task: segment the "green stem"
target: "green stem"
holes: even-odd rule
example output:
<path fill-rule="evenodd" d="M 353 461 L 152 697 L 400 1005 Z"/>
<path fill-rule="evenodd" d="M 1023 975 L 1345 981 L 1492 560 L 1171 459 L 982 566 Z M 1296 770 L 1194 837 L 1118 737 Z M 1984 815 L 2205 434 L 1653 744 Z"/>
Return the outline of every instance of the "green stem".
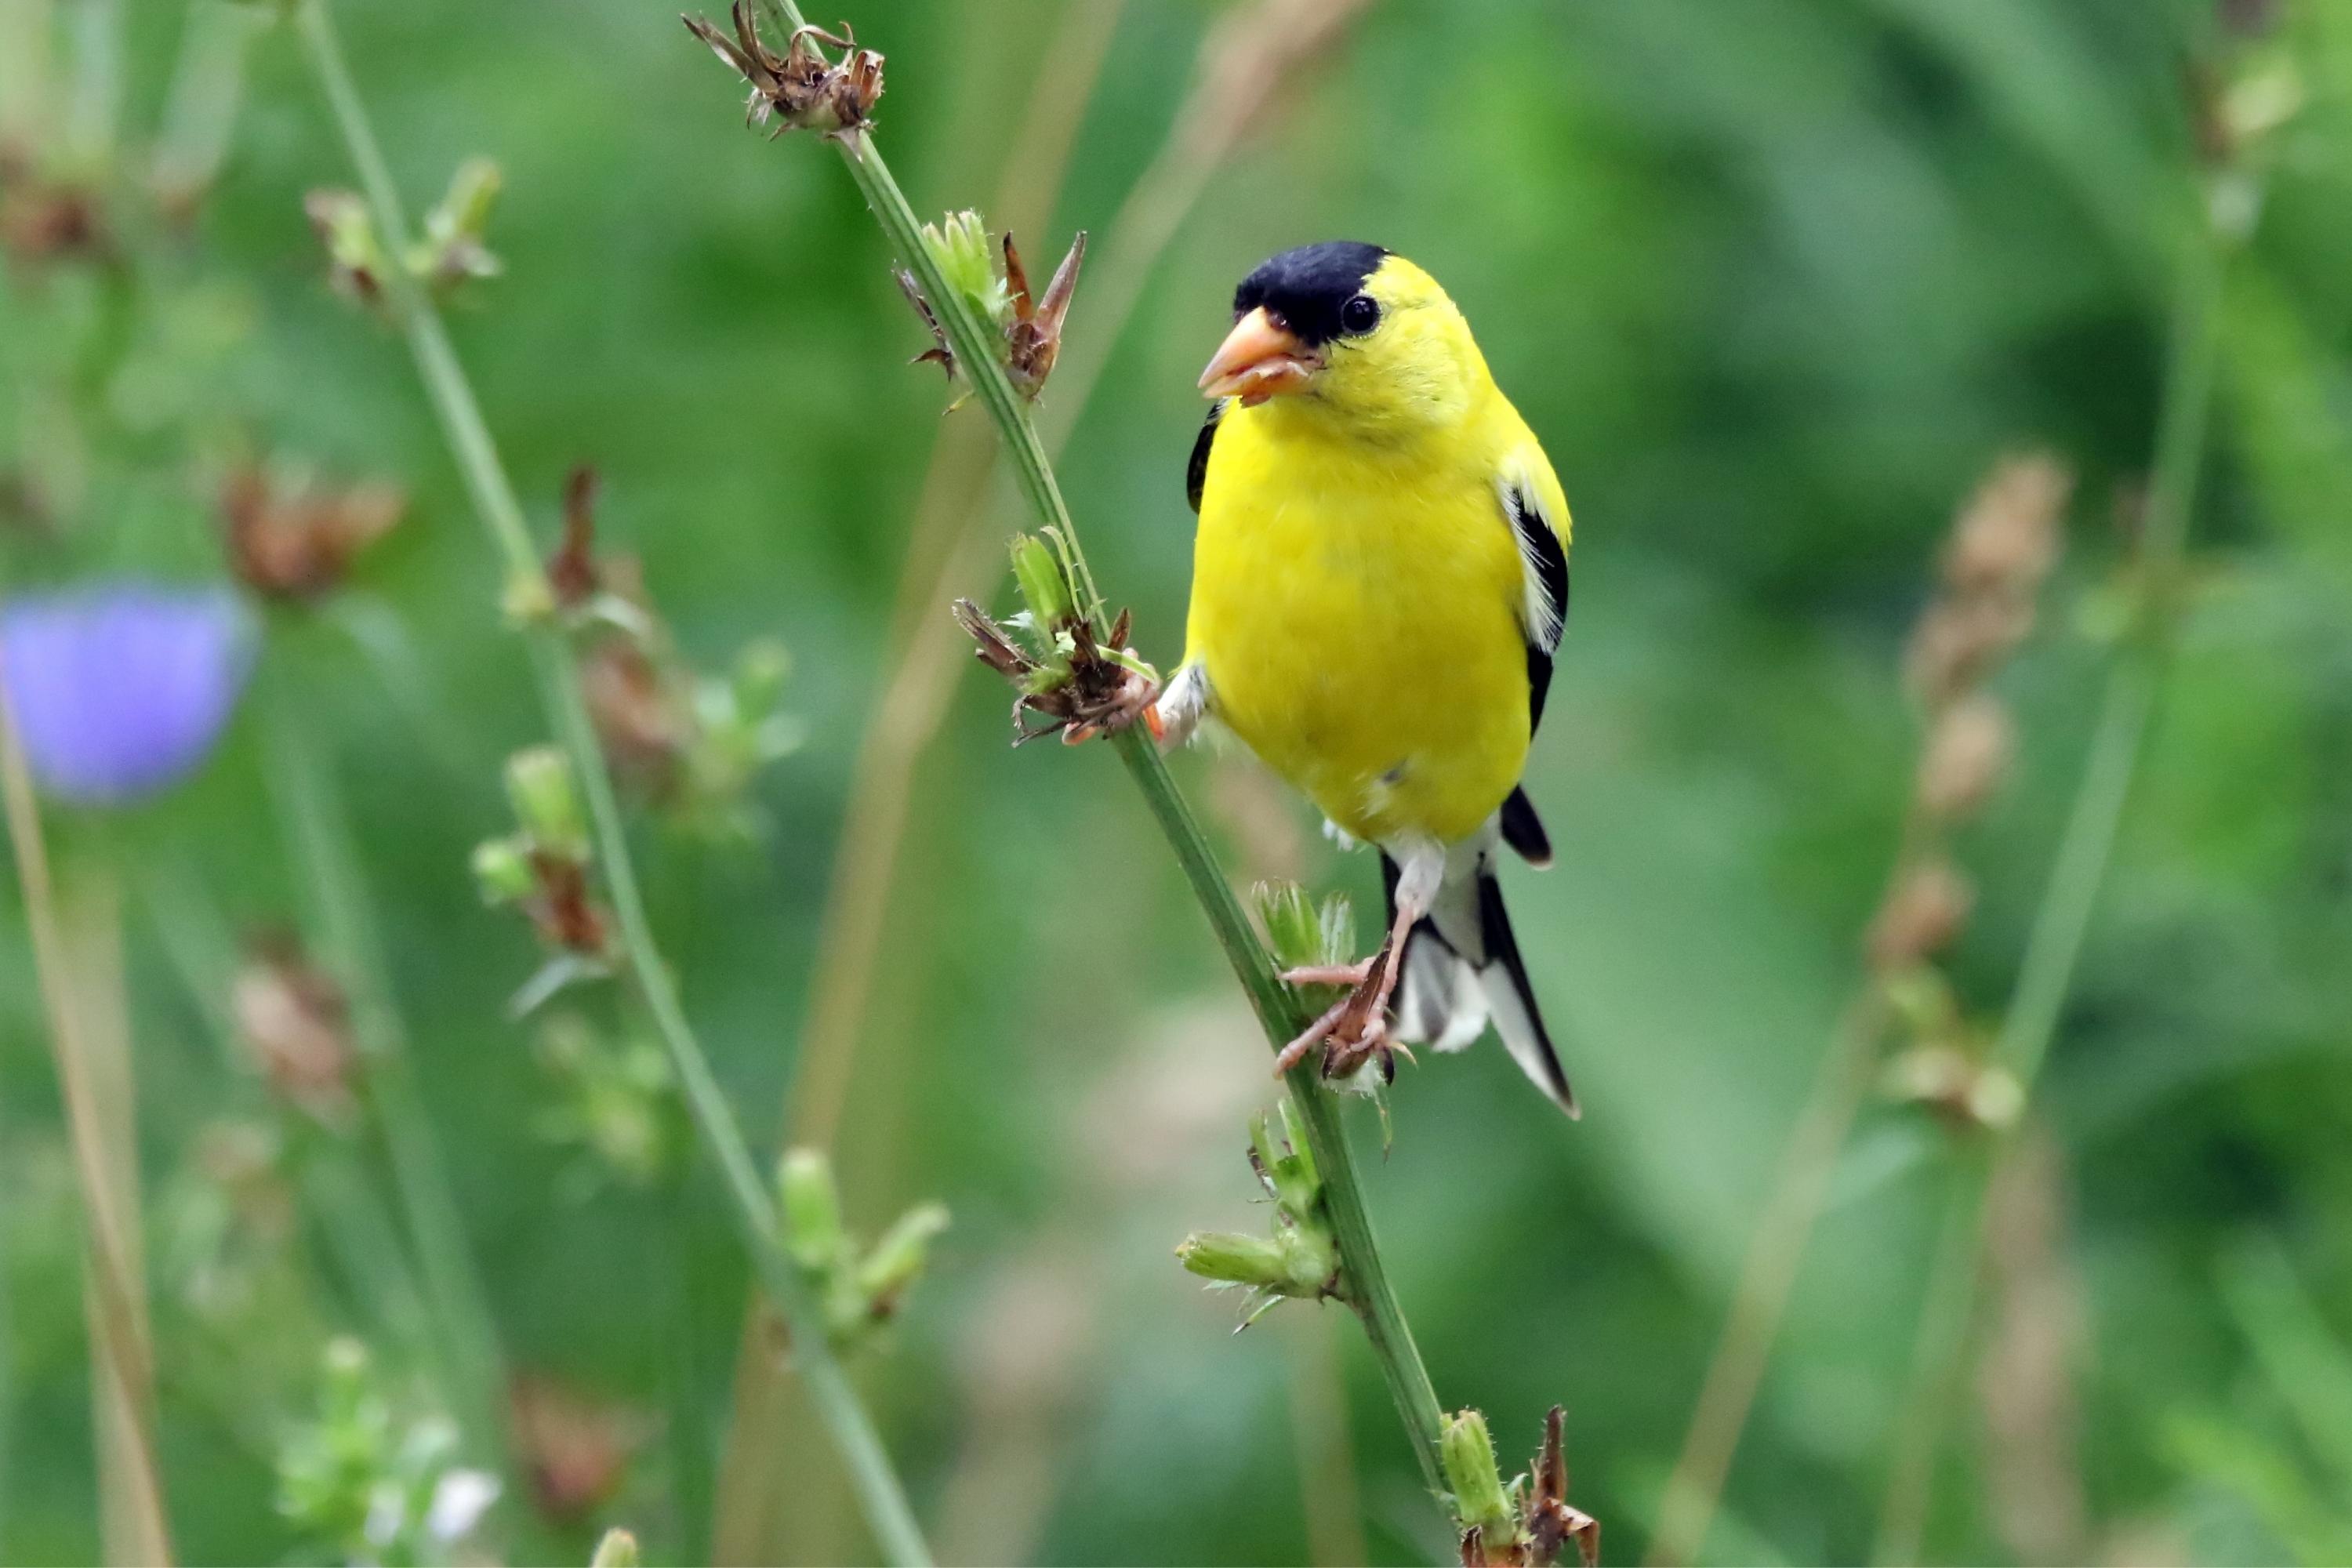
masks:
<path fill-rule="evenodd" d="M 940 321 L 962 372 L 998 427 L 1019 488 L 1042 525 L 1061 535 L 1082 592 L 1092 585 L 1079 538 L 1029 410 L 996 358 L 1001 343 L 944 277 L 923 240 L 914 212 L 866 131 L 838 138 L 845 163 L 893 247 L 916 277 Z M 1444 1490 L 1439 1454 L 1442 1409 L 1383 1265 L 1337 1104 L 1321 1088 L 1314 1067 L 1304 1064 L 1287 1076 L 1288 1089 L 1305 1117 L 1311 1150 L 1324 1176 L 1349 1293 L 1399 1410 L 1425 1479 L 1433 1490 Z M 1173 851 L 1274 1049 L 1277 1050 L 1308 1024 L 1296 995 L 1284 984 L 1159 753 L 1139 726 L 1116 737 L 1116 749 Z M 761 6 L 789 29 L 805 25 L 792 0 L 761 0 Z"/>
<path fill-rule="evenodd" d="M 321 958 L 349 995 L 354 1037 L 367 1064 L 365 1086 L 391 1166 L 394 1192 L 418 1257 L 446 1363 L 450 1394 L 478 1455 L 506 1468 L 505 1426 L 494 1394 L 504 1386 L 503 1357 L 491 1311 L 467 1244 L 463 1220 L 415 1079 L 409 1043 L 392 994 L 383 948 L 345 814 L 328 772 L 312 747 L 281 676 L 270 695 L 268 748 L 274 804 L 292 835 L 295 858 L 310 881 Z"/>
<path fill-rule="evenodd" d="M 551 616 L 530 616 L 523 626 L 541 697 L 558 742 L 569 755 L 587 803 L 594 845 L 631 978 L 671 1058 L 701 1137 L 721 1168 L 757 1275 L 792 1331 L 794 1363 L 842 1456 L 880 1547 L 895 1563 L 927 1563 L 929 1555 L 899 1481 L 868 1415 L 831 1350 L 822 1321 L 781 1245 L 774 1201 L 688 1021 L 650 927 L 615 793 L 588 713 L 565 636 Z M 512 600 L 519 604 L 547 604 L 546 581 L 516 497 L 472 390 L 432 302 L 395 267 L 385 280 L 388 297 L 478 511 L 505 559 Z M 300 15 L 310 53 L 389 255 L 405 255 L 408 233 L 403 208 L 336 39 L 325 0 L 305 0 Z"/>
<path fill-rule="evenodd" d="M 211 187 L 227 153 L 243 93 L 246 54 L 252 41 L 269 22 L 267 10 L 235 0 L 194 0 L 188 12 L 180 49 L 159 127 L 152 181 L 160 201 L 173 213 L 185 215 Z"/>
<path fill-rule="evenodd" d="M 1439 1454 L 1443 1411 L 1397 1298 L 1387 1277 L 1336 1099 L 1320 1086 L 1318 1069 L 1310 1060 L 1290 1070 L 1286 1085 L 1306 1121 L 1309 1144 L 1324 1181 L 1350 1303 L 1357 1310 L 1427 1481 L 1433 1490 L 1445 1490 Z M 1276 1051 L 1310 1022 L 1294 992 L 1283 983 L 1160 754 L 1140 726 L 1130 726 L 1116 736 L 1115 746 L 1176 856 L 1271 1045 Z"/>
<path fill-rule="evenodd" d="M 2086 763 L 2033 923 L 1994 1052 L 1994 1063 L 2012 1075 L 2028 1098 L 2057 1032 L 2110 862 L 2170 657 L 2182 564 L 2204 455 L 2218 355 L 2222 253 L 2216 237 L 2202 231 L 2189 239 L 2171 322 L 2170 349 L 2147 515 L 2137 563 L 2138 625 L 2107 681 Z M 1987 1189 L 2025 1126 L 2021 1115 L 1981 1157 L 1969 1159 L 1957 1184 L 1922 1318 L 1907 1419 L 1896 1441 L 1874 1556 L 1879 1563 L 1911 1562 L 1917 1556 L 1938 1446 L 1965 1354 L 1981 1261 Z"/>

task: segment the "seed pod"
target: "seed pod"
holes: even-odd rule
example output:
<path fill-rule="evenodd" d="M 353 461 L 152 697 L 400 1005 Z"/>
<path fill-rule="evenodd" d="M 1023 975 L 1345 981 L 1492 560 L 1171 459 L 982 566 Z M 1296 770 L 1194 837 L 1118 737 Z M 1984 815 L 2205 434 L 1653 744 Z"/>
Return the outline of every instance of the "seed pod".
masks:
<path fill-rule="evenodd" d="M 2014 753 L 2014 728 L 2006 709 L 1997 700 L 1979 692 L 1961 700 L 1941 713 L 1929 735 L 1919 766 L 1917 791 L 1920 806 L 1934 818 L 1948 823 L 1969 818 L 1981 810 L 2005 775 Z"/>
<path fill-rule="evenodd" d="M 2053 458 L 2037 455 L 2006 458 L 1979 487 L 1957 519 L 1942 566 L 1947 584 L 1963 595 L 1991 594 L 2028 597 L 2037 591 L 2056 558 L 2059 543 L 2059 525 L 2074 484 L 2071 474 Z"/>
<path fill-rule="evenodd" d="M 1963 874 L 1948 861 L 1937 858 L 1912 867 L 1889 895 L 1870 927 L 1868 947 L 1874 964 L 1882 970 L 1902 969 L 1947 948 L 1963 930 L 1973 905 L 1974 890 Z"/>

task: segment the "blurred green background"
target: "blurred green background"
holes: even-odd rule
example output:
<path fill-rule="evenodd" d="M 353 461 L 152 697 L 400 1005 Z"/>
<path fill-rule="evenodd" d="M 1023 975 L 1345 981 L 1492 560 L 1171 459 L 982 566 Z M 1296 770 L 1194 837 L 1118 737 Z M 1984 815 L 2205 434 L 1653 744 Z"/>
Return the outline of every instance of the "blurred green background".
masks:
<path fill-rule="evenodd" d="M 2205 479 L 2192 516 L 2194 592 L 2048 1072 L 2029 1112 L 2048 1130 L 2056 1214 L 1954 1400 L 1926 1536 L 1932 1560 L 2328 1558 L 2352 1549 L 2352 5 L 2198 0 L 1373 0 L 1280 83 L 1146 277 L 1124 324 L 1082 286 L 1071 342 L 1118 330 L 1060 465 L 1097 571 L 1158 660 L 1180 655 L 1192 523 L 1180 480 L 1234 282 L 1264 255 L 1331 237 L 1378 241 L 1436 273 L 1467 312 L 1497 376 L 1541 435 L 1575 510 L 1577 600 L 1528 787 L 1551 826 L 1559 865 L 1505 873 L 1538 986 L 1588 1110 L 1565 1125 L 1492 1044 L 1402 1071 L 1392 1150 L 1354 1112 L 1381 1239 L 1441 1396 L 1486 1410 L 1508 1462 L 1566 1405 L 1573 1495 L 1616 1560 L 1644 1549 L 1748 1237 L 1837 1018 L 1887 877 L 1918 754 L 1903 647 L 1956 507 L 2005 452 L 2046 449 L 2078 477 L 2033 639 L 1998 678 L 2021 729 L 2018 762 L 1991 806 L 1960 837 L 1975 915 L 1946 964 L 1972 1016 L 1997 1020 L 2043 889 L 2113 647 L 2097 636 L 2147 481 L 2175 279 L 2203 230 L 2198 95 L 2235 70 L 2297 83 L 2296 111 L 2231 176 L 2263 200 L 2216 307 L 2220 361 Z M 405 489 L 409 514 L 316 609 L 270 611 L 253 688 L 199 777 L 132 813 L 50 812 L 54 849 L 74 886 L 119 890 L 162 1446 L 177 1549 L 191 1562 L 333 1554 L 279 1513 L 288 1435 L 313 1418 L 330 1336 L 362 1338 L 396 1407 L 501 1404 L 523 1382 L 522 1458 L 470 1552 L 582 1560 L 602 1525 L 624 1523 L 670 1562 L 720 1551 L 713 1535 L 746 1274 L 718 1181 L 656 1094 L 649 1154 L 624 1163 L 563 1134 L 593 1096 L 506 1015 L 539 959 L 530 931 L 475 891 L 476 841 L 507 830 L 506 755 L 545 737 L 498 572 L 396 332 L 329 289 L 305 192 L 352 180 L 292 28 L 259 28 L 216 187 L 181 224 L 145 200 L 148 161 L 191 13 L 178 0 L 56 0 L 60 99 L 119 26 L 112 142 L 67 145 L 73 114 L 20 96 L 10 190 L 93 191 L 118 258 L 0 254 L 0 566 L 12 592 L 135 568 L 188 580 L 224 575 L 214 501 L 220 476 L 250 458 Z M 1231 1299 L 1203 1293 L 1169 1249 L 1194 1226 L 1252 1227 L 1245 1116 L 1274 1092 L 1259 1037 L 1139 800 L 1101 750 L 1007 747 L 1003 692 L 963 679 L 921 756 L 837 1154 L 850 1217 L 867 1233 L 927 1197 L 956 1221 L 863 1382 L 943 1555 L 964 1562 L 1444 1561 L 1453 1552 L 1359 1335 L 1338 1310 L 1286 1306 L 1236 1339 Z M 789 646 L 802 745 L 754 786 L 765 831 L 749 844 L 642 816 L 641 863 L 689 1007 L 757 1146 L 779 1136 L 860 737 L 897 656 L 893 607 L 943 405 L 889 254 L 827 148 L 746 132 L 721 68 L 651 0 L 351 1 L 338 7 L 395 174 L 421 210 L 463 158 L 503 168 L 490 237 L 506 271 L 453 303 L 452 331 L 536 526 L 551 542 L 563 475 L 592 462 L 604 479 L 601 521 L 684 654 L 721 670 L 748 639 Z M 1965 1135 L 1914 1106 L 1864 1110 L 1703 1555 L 1709 1561 L 1853 1561 L 1870 1552 L 1938 1214 Z M 1192 0 L 896 0 L 852 17 L 889 62 L 878 137 L 919 209 L 988 205 L 1034 100 L 1083 116 L 1032 266 L 1093 230 L 1097 268 L 1124 197 L 1174 135 L 1211 29 L 1284 25 Z M 217 1026 L 241 933 L 297 927 L 317 937 L 316 849 L 288 795 L 287 757 L 321 763 L 356 845 L 414 1080 L 506 1369 L 457 1387 L 413 1275 L 391 1164 L 370 1118 L 326 1128 L 271 1090 Z M 89 1561 L 99 1552 L 79 1205 L 15 883 L 0 895 L 0 1558 Z M 1377 900 L 1377 878 L 1244 762 L 1202 750 L 1175 763 L 1241 878 L 1293 875 Z M 869 1552 L 818 1438 L 788 1411 L 760 1552 L 818 1562 Z M 1018 508 L 984 483 L 950 490 L 949 515 L 986 541 L 1019 527 Z M 616 1060 L 627 1019 L 592 991 L 552 1010 L 584 1017 Z M 2045 1342 L 2028 1373 L 1998 1353 L 2016 1332 Z"/>

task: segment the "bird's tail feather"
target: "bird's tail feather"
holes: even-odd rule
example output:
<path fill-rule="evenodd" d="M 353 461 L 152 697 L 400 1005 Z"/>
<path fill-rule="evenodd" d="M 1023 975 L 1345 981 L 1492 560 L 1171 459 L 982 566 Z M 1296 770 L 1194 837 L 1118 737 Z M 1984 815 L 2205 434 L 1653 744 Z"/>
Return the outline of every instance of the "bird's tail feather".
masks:
<path fill-rule="evenodd" d="M 1408 934 L 1395 1005 L 1398 1039 L 1446 1051 L 1460 1050 L 1478 1038 L 1490 1018 L 1508 1051 L 1533 1082 L 1573 1119 L 1581 1113 L 1540 1014 L 1487 856 L 1481 852 L 1464 874 L 1449 874 L 1430 911 Z M 1384 854 L 1382 868 L 1392 922 L 1397 868 Z"/>

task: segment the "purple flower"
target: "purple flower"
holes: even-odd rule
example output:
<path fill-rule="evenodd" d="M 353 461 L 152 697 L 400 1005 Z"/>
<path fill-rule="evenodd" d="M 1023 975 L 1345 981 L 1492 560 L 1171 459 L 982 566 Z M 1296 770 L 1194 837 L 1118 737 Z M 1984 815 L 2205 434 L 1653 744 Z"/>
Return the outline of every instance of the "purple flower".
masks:
<path fill-rule="evenodd" d="M 179 588 L 130 579 L 112 579 L 89 586 L 16 598 L 0 606 L 0 673 L 31 770 L 44 789 L 63 800 L 88 805 L 116 804 L 163 789 L 190 773 L 207 756 L 235 708 L 251 664 L 251 623 L 234 595 L 224 590 Z"/>

